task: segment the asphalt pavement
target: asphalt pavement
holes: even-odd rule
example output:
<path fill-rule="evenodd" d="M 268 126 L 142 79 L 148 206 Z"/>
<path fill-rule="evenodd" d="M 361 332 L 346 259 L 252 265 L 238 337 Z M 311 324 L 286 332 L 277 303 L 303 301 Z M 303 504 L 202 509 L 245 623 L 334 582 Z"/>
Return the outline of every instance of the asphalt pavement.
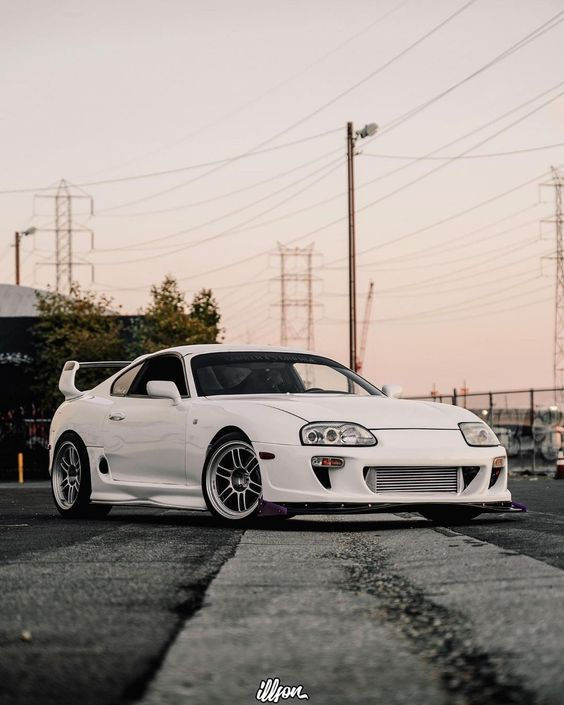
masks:
<path fill-rule="evenodd" d="M 312 703 L 364 703 L 436 705 L 443 703 L 563 703 L 564 675 L 560 657 L 564 644 L 564 482 L 543 478 L 511 481 L 514 498 L 530 506 L 527 515 L 483 516 L 464 528 L 435 527 L 415 514 L 296 518 L 286 521 L 262 520 L 245 529 L 226 529 L 206 514 L 136 508 L 114 509 L 106 520 L 65 522 L 53 509 L 49 489 L 45 485 L 0 486 L 0 700 L 1 704 L 114 705 L 136 702 L 152 705 L 257 703 L 255 696 L 263 681 L 302 689 Z"/>

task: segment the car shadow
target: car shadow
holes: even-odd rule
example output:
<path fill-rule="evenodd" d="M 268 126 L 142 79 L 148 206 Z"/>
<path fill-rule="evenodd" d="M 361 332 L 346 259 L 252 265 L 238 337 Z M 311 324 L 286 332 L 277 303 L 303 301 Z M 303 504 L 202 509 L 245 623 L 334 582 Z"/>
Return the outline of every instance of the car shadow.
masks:
<path fill-rule="evenodd" d="M 242 523 L 235 527 L 221 521 L 206 512 L 194 512 L 169 510 L 166 514 L 159 511 L 149 513 L 137 513 L 133 508 L 125 512 L 113 513 L 100 522 L 106 524 L 130 524 L 187 527 L 203 529 L 218 529 L 240 531 L 251 529 L 258 531 L 291 533 L 298 532 L 342 533 L 347 532 L 372 532 L 396 530 L 450 528 L 455 531 L 470 527 L 512 524 L 521 517 L 495 515 L 476 518 L 465 526 L 448 526 L 430 521 L 422 517 L 394 515 L 394 520 L 379 518 L 377 514 L 369 516 L 361 515 L 340 516 L 324 515 L 320 518 L 316 515 L 298 516 L 288 519 L 268 517 L 256 518 Z"/>

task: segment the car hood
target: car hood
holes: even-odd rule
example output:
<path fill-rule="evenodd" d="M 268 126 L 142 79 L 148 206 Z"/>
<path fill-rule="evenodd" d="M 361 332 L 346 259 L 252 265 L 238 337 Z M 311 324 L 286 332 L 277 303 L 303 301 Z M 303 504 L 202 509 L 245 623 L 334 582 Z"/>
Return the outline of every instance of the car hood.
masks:
<path fill-rule="evenodd" d="M 224 404 L 236 404 L 241 410 L 241 405 L 266 406 L 297 416 L 307 422 L 316 421 L 341 421 L 358 423 L 369 429 L 404 429 L 408 428 L 431 429 L 457 429 L 460 421 L 474 421 L 479 420 L 473 413 L 460 407 L 432 402 L 415 401 L 376 396 L 352 396 L 325 394 L 313 395 L 289 394 L 285 395 L 230 396 L 220 398 Z M 210 397 L 215 400 L 220 401 L 219 397 Z"/>

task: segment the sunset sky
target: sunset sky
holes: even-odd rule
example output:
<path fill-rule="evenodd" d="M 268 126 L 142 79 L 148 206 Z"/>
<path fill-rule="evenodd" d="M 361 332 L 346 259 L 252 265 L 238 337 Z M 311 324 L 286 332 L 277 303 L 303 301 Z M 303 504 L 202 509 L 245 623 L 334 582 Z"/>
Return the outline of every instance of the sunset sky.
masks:
<path fill-rule="evenodd" d="M 347 363 L 347 302 L 346 121 L 379 123 L 377 136 L 359 142 L 356 160 L 359 319 L 362 315 L 370 279 L 376 282 L 364 375 L 376 383 L 399 382 L 409 394 L 428 393 L 434 382 L 443 393 L 466 382 L 471 391 L 551 386 L 554 313 L 554 224 L 546 222 L 554 213 L 554 189 L 538 185 L 550 181 L 550 166 L 564 166 L 564 74 L 562 59 L 564 3 L 550 0 L 299 0 L 161 0 L 84 1 L 0 0 L 0 62 L 2 66 L 0 210 L 0 282 L 14 282 L 13 231 L 31 226 L 52 228 L 52 204 L 33 195 L 65 179 L 94 198 L 94 216 L 76 214 L 76 222 L 94 230 L 94 252 L 86 235 L 76 234 L 77 260 L 95 265 L 94 284 L 87 266 L 75 270 L 82 285 L 110 294 L 126 313 L 134 313 L 148 301 L 149 287 L 169 273 L 178 278 L 188 297 L 203 286 L 212 288 L 219 302 L 228 342 L 280 343 L 277 242 L 315 247 L 315 349 Z M 53 233 L 39 232 L 23 241 L 23 284 L 43 288 L 53 283 Z M 513 45 L 551 20 L 543 35 L 519 48 Z M 175 173 L 145 177 L 150 173 L 177 169 Z"/>

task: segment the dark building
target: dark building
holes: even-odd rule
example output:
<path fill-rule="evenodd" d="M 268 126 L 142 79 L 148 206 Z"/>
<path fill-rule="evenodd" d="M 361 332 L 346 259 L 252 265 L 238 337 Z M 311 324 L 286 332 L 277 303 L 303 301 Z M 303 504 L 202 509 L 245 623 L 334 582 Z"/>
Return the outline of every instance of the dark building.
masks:
<path fill-rule="evenodd" d="M 34 359 L 34 341 L 33 330 L 37 321 L 36 290 L 30 287 L 0 284 L 0 480 L 15 477 L 18 452 L 24 453 L 26 476 L 45 476 L 47 469 L 47 451 L 49 420 L 37 410 L 41 406 L 31 390 Z M 137 316 L 129 317 L 120 317 L 124 324 L 124 333 L 127 340 Z"/>

